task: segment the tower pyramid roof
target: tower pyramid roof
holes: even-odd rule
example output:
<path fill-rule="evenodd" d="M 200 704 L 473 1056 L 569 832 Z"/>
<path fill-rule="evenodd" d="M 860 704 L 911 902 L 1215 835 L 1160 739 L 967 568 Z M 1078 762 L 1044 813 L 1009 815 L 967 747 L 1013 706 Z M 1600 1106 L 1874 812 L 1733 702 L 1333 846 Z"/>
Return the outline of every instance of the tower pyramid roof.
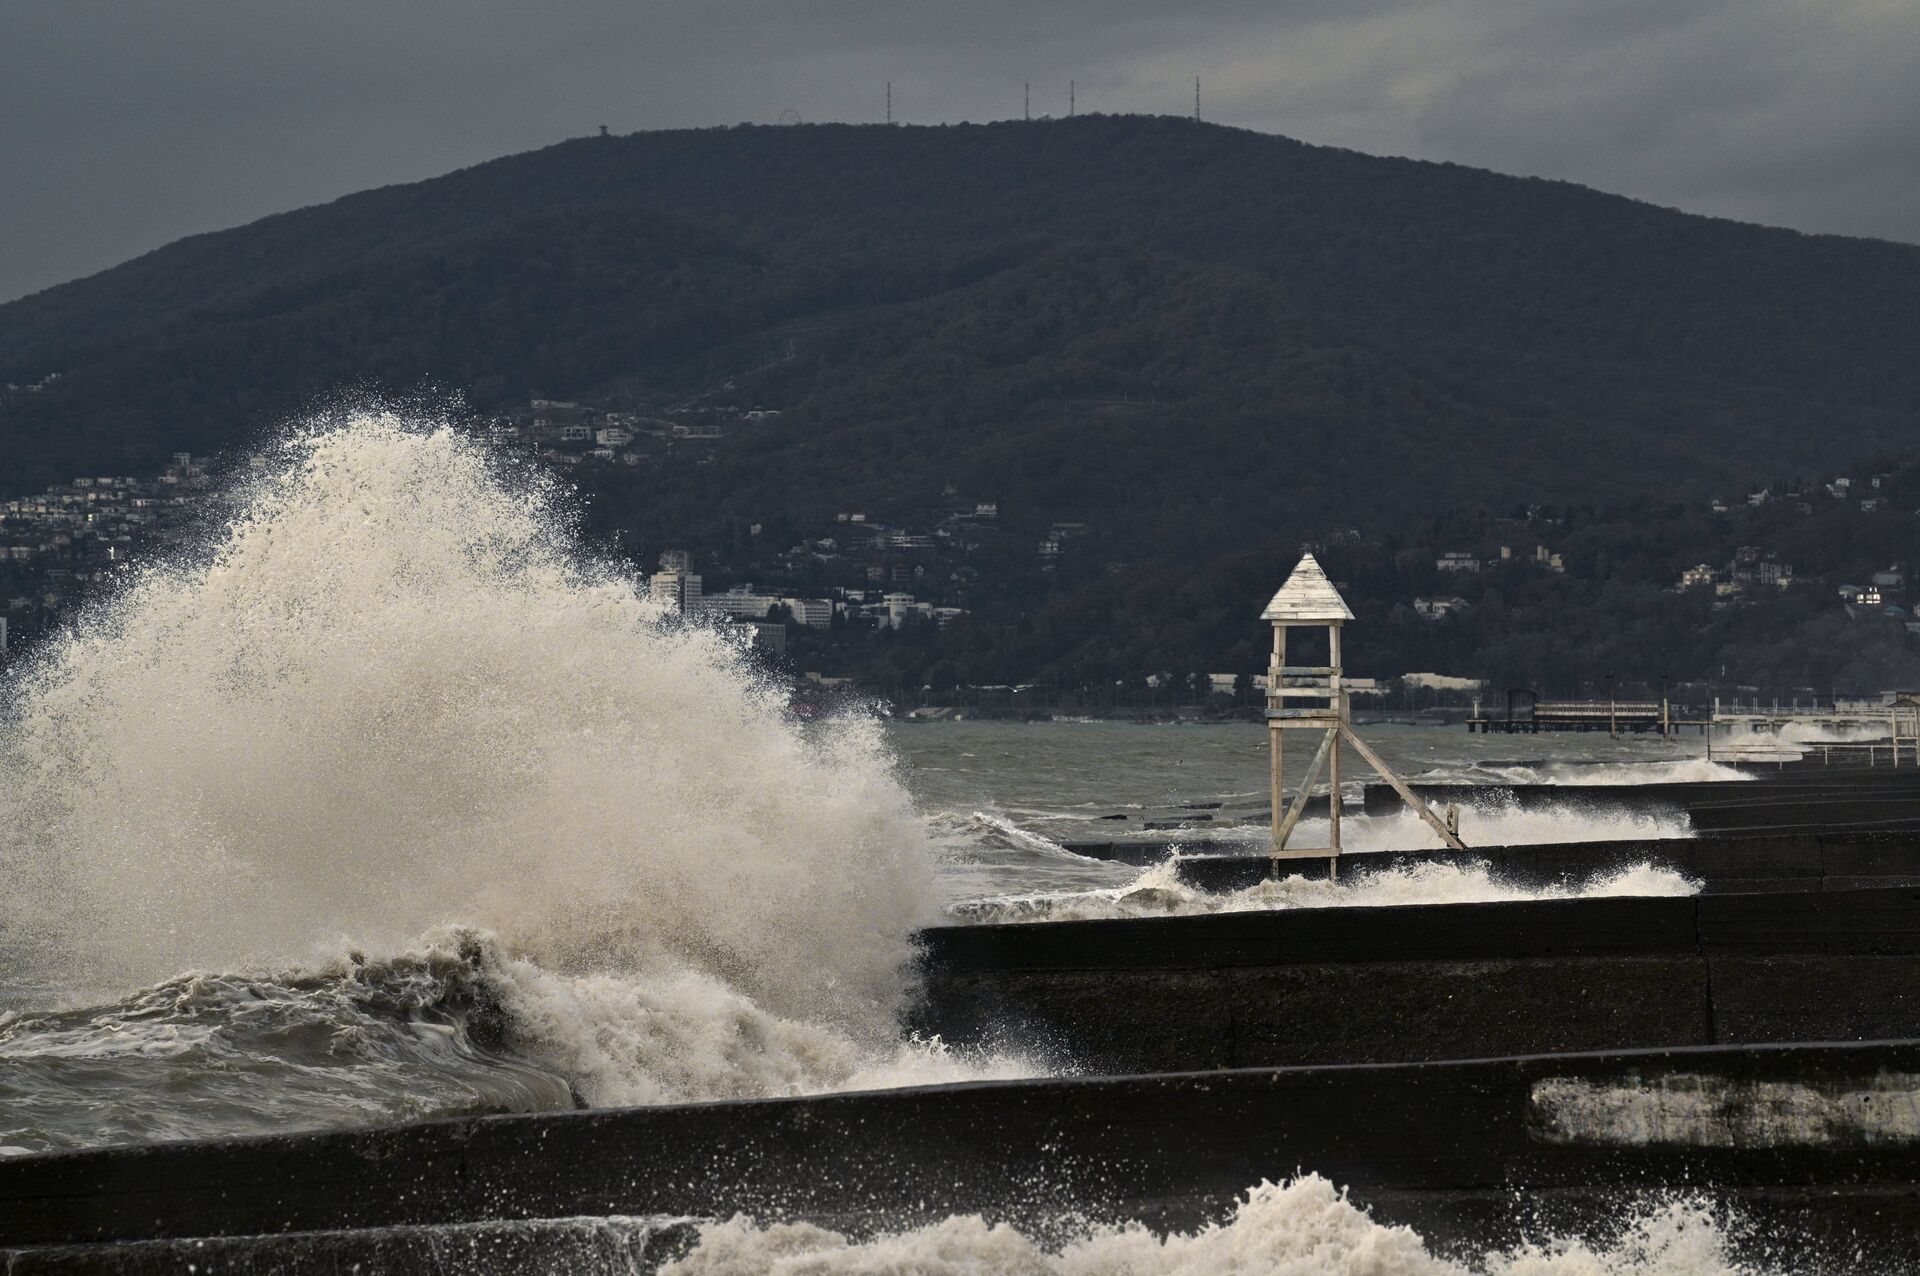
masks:
<path fill-rule="evenodd" d="M 1293 623 L 1336 623 L 1353 620 L 1353 614 L 1312 554 L 1304 554 L 1283 586 L 1272 598 L 1261 615 L 1261 620 Z"/>

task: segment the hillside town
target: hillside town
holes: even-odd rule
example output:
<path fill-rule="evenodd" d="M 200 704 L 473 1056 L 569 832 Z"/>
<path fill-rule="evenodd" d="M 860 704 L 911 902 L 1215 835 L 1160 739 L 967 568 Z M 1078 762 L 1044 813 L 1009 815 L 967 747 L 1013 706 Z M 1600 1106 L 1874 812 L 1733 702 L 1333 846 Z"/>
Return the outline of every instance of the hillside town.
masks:
<path fill-rule="evenodd" d="M 7 650 L 9 635 L 19 638 L 38 633 L 135 559 L 190 538 L 212 480 L 204 462 L 183 451 L 158 474 L 149 476 L 78 476 L 66 484 L 0 504 L 0 651 Z"/>
<path fill-rule="evenodd" d="M 1920 623 L 1909 610 L 1909 569 L 1900 554 L 1920 516 L 1902 507 L 1914 478 L 1909 470 L 1791 482 L 1631 523 L 1644 545 L 1608 546 L 1617 525 L 1532 505 L 1505 517 L 1459 512 L 1416 534 L 1387 537 L 1342 525 L 1311 541 L 1372 625 L 1367 653 L 1376 662 L 1349 683 L 1357 701 L 1406 706 L 1465 701 L 1497 672 L 1474 668 L 1472 642 L 1495 616 L 1507 626 L 1556 606 L 1567 588 L 1656 587 L 1659 557 L 1681 564 L 1659 591 L 1733 628 L 1791 598 L 1795 615 L 1826 612 L 1851 624 L 1893 625 L 1920 639 Z M 779 513 L 742 525 L 727 543 L 620 544 L 653 601 L 685 621 L 730 625 L 766 657 L 819 683 L 860 683 L 901 700 L 1015 701 L 1033 683 L 979 672 L 954 653 L 1027 625 L 1046 603 L 1062 570 L 1081 580 L 1112 572 L 1110 528 L 1001 505 L 950 483 L 935 505 L 889 511 L 846 509 L 803 520 Z M 0 506 L 0 652 L 32 640 L 133 562 L 193 540 L 226 474 L 211 460 L 178 452 L 154 475 L 86 475 Z M 781 410 L 738 402 L 727 393 L 662 403 L 540 399 L 471 427 L 493 447 L 523 451 L 600 495 L 621 492 L 629 471 L 702 465 L 714 443 L 748 430 L 780 430 Z M 1264 672 L 1236 658 L 1212 669 L 1117 668 L 1074 689 L 1112 702 L 1253 706 Z"/>

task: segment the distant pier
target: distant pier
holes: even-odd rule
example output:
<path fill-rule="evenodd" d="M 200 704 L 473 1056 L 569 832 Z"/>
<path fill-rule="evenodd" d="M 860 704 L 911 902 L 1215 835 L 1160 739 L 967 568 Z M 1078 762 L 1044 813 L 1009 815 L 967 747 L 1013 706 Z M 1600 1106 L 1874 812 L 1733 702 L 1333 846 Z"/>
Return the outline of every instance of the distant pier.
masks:
<path fill-rule="evenodd" d="M 1671 735 L 1683 728 L 1694 728 L 1703 733 L 1714 724 L 1712 718 L 1676 716 L 1670 704 L 1664 701 L 1532 701 L 1523 712 L 1497 716 L 1484 712 L 1478 703 L 1467 721 L 1469 732 L 1491 733 L 1593 732 Z"/>
<path fill-rule="evenodd" d="M 1896 738 L 1920 736 L 1920 697 L 1903 694 L 1884 704 L 1854 702 L 1835 705 L 1762 703 L 1737 701 L 1725 708 L 1716 696 L 1711 712 L 1674 706 L 1670 699 L 1648 700 L 1541 700 L 1533 690 L 1516 688 L 1505 693 L 1503 710 L 1495 713 L 1477 697 L 1466 724 L 1470 733 L 1536 734 L 1543 732 L 1594 732 L 1671 735 L 1688 727 L 1705 734 L 1711 728 L 1755 734 L 1780 734 L 1791 727 L 1864 732 L 1886 731 Z"/>

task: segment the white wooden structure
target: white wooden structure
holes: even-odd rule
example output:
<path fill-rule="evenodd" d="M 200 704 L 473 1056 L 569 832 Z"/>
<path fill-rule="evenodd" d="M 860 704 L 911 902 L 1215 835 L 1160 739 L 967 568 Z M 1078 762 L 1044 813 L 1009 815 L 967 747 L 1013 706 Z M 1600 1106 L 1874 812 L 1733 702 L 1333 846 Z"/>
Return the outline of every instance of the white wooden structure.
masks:
<path fill-rule="evenodd" d="M 1272 868 L 1276 876 L 1284 859 L 1331 858 L 1336 874 L 1341 846 L 1341 743 L 1349 744 L 1453 849 L 1466 849 L 1453 827 L 1441 822 L 1353 730 L 1342 675 L 1342 626 L 1355 617 L 1311 553 L 1305 554 L 1260 616 L 1274 625 L 1274 648 L 1268 676 L 1267 719 L 1271 744 Z M 1308 796 L 1325 769 L 1329 785 L 1329 839 L 1326 847 L 1294 848 L 1287 844 L 1307 805 Z M 1320 733 L 1317 749 L 1290 804 L 1286 798 L 1284 733 L 1301 730 Z M 1288 637 L 1290 629 L 1323 627 L 1328 635 L 1328 663 L 1324 666 L 1297 666 L 1288 664 Z"/>

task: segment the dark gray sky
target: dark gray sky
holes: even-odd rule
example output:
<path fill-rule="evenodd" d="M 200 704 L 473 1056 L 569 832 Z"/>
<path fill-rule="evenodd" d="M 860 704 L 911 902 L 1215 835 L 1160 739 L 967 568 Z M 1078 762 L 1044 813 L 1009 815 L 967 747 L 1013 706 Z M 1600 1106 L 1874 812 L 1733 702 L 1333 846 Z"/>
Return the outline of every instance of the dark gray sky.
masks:
<path fill-rule="evenodd" d="M 307 0 L 0 0 L 0 300 L 92 272 L 177 238 L 382 184 L 411 180 L 610 125 L 617 131 L 772 120 L 788 107 L 813 120 L 876 121 L 891 79 L 897 118 L 911 124 L 1019 116 L 1023 81 L 1034 83 L 1034 113 L 1064 113 L 1068 78 L 1077 79 L 1081 111 L 1186 112 L 1199 73 L 1207 118 L 1315 142 L 1567 179 L 1696 211 L 1789 226 L 1920 242 L 1920 0 L 783 0 Z"/>

